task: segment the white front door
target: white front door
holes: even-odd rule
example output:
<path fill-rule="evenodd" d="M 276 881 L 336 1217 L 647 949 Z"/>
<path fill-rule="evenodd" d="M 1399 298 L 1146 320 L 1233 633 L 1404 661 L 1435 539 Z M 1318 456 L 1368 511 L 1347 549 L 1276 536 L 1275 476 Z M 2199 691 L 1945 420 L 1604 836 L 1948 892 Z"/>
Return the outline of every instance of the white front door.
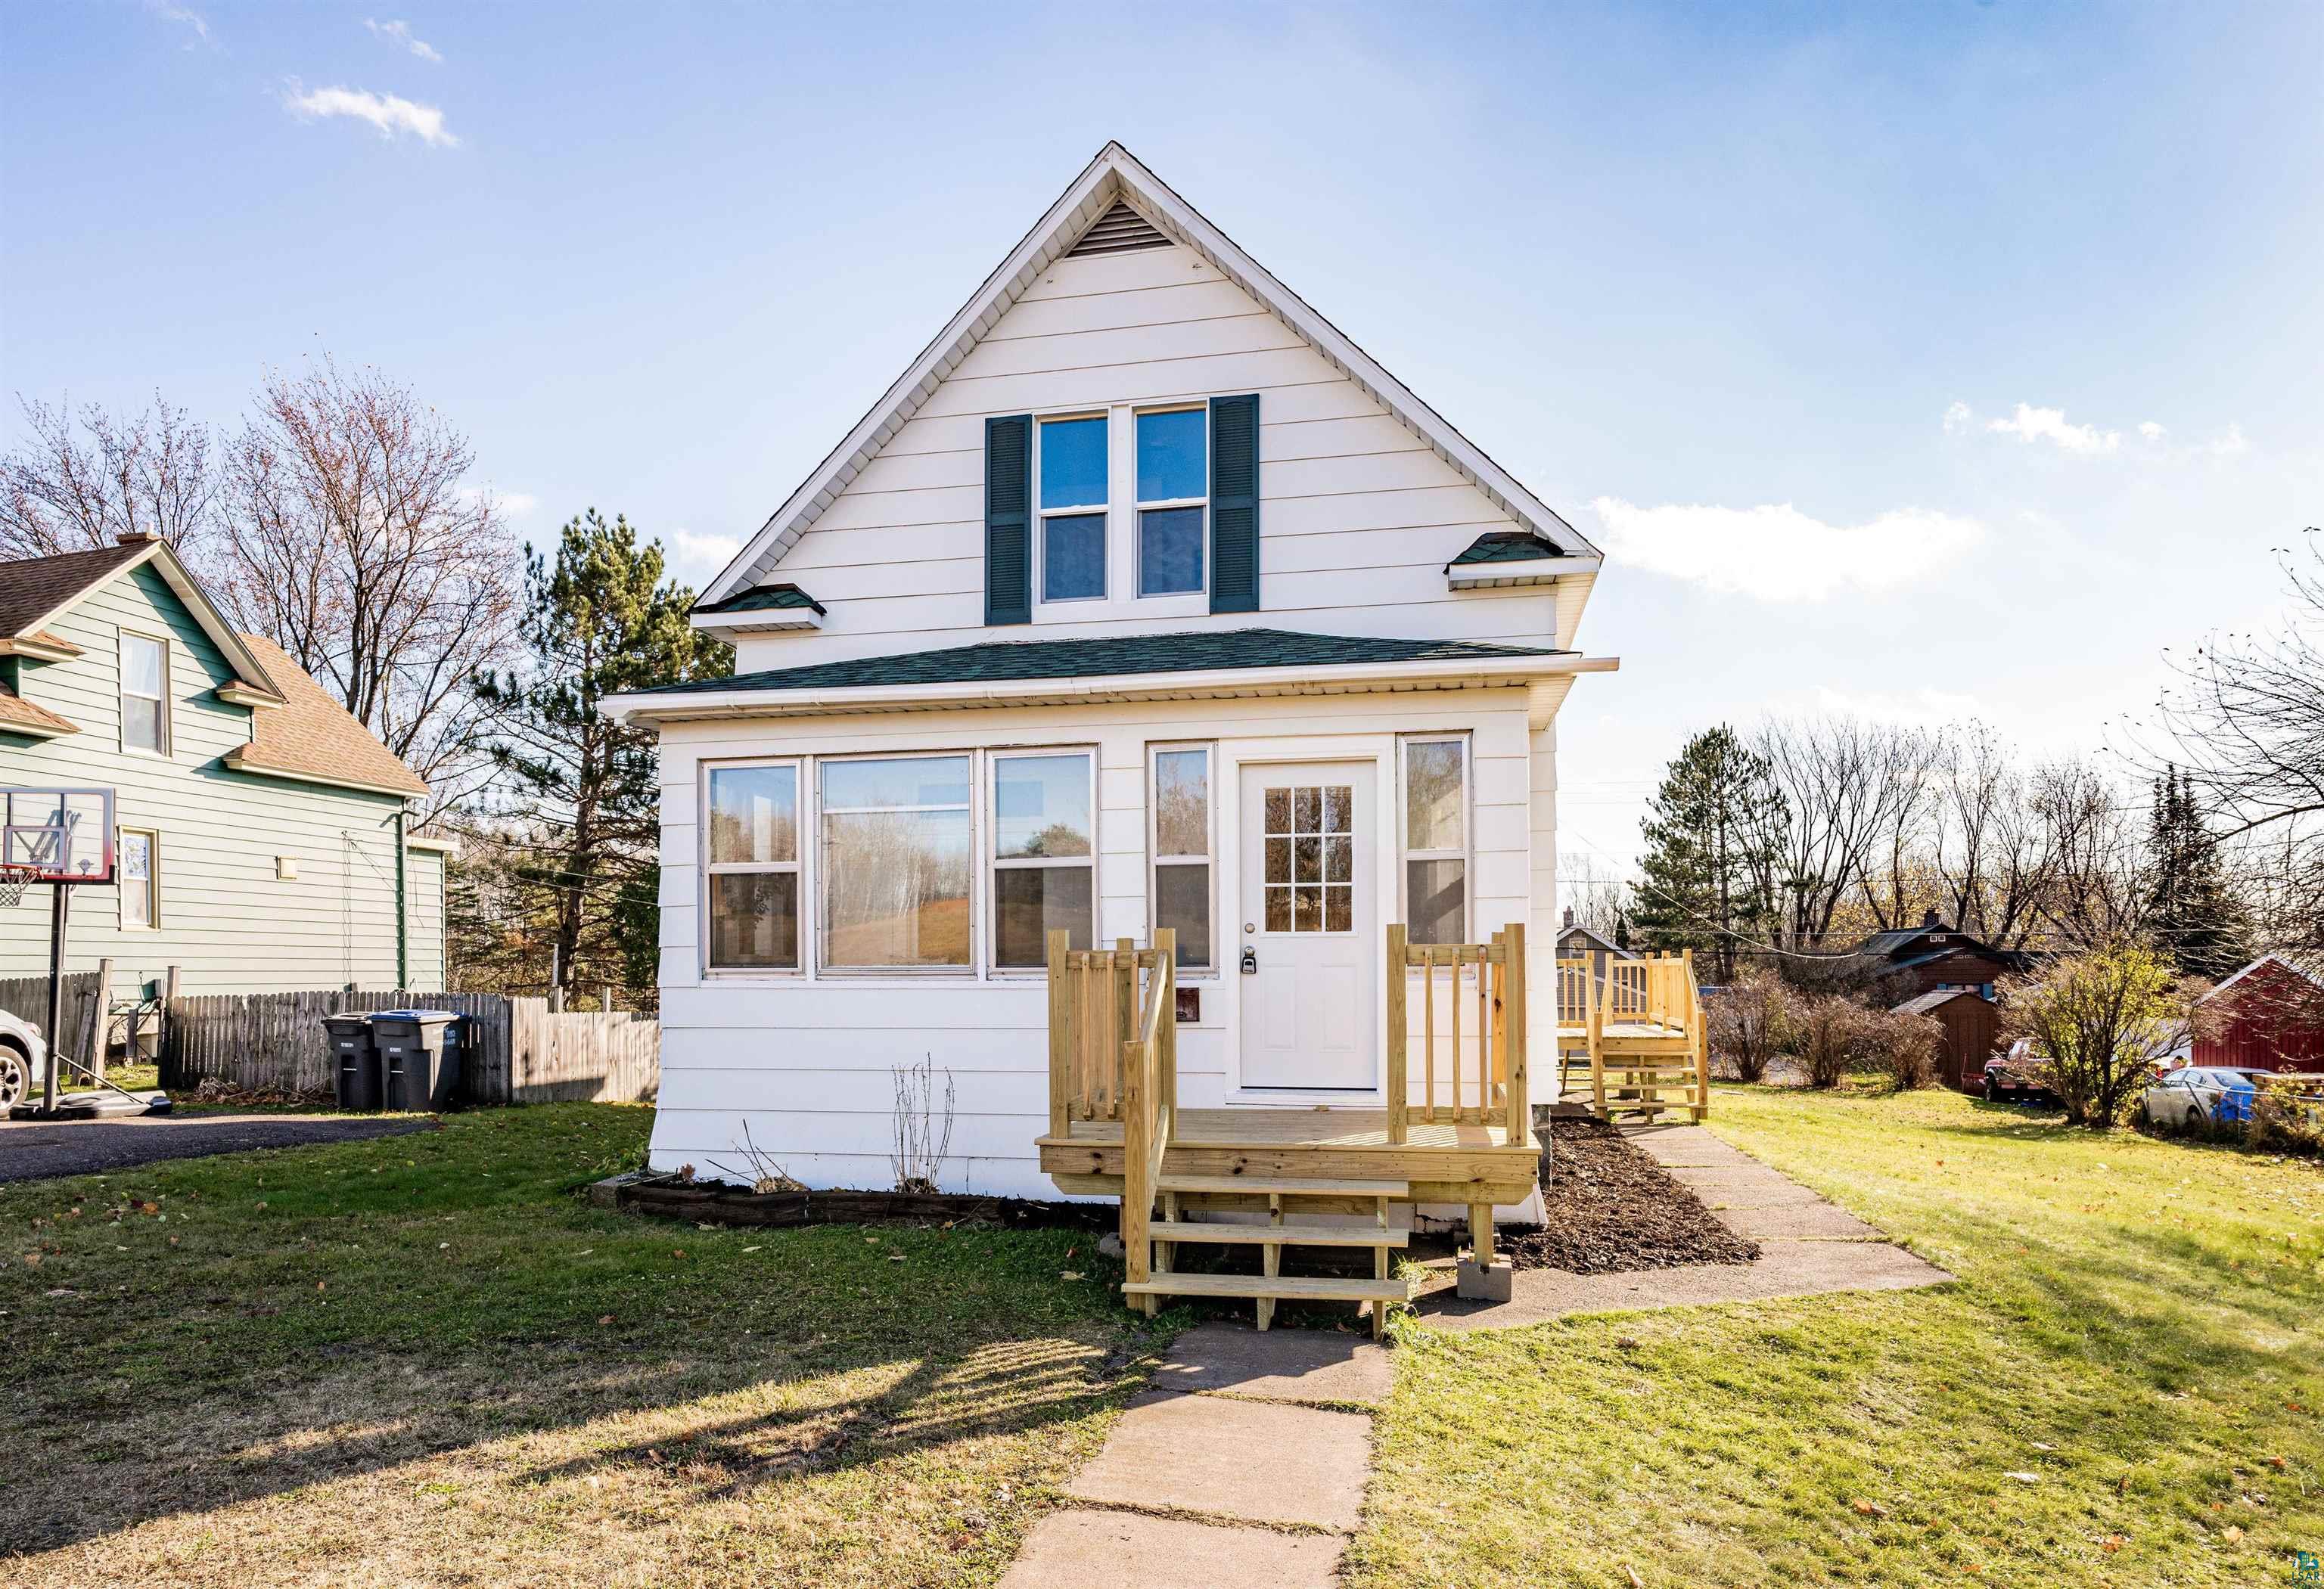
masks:
<path fill-rule="evenodd" d="M 1374 764 L 1369 761 L 1244 767 L 1241 772 L 1240 941 L 1241 1031 L 1240 1085 L 1247 1089 L 1377 1090 L 1376 979 Z"/>

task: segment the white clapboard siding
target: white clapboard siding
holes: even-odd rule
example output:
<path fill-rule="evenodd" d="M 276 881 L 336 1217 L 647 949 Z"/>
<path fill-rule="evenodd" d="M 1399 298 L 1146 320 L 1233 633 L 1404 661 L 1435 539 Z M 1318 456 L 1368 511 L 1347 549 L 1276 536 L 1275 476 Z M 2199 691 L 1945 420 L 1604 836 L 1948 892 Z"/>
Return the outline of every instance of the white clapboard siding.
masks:
<path fill-rule="evenodd" d="M 150 565 L 95 592 L 51 626 L 85 653 L 67 662 L 26 665 L 19 671 L 23 694 L 78 724 L 81 732 L 46 740 L 0 739 L 0 785 L 113 786 L 119 824 L 158 833 L 159 918 L 152 929 L 123 928 L 119 891 L 113 886 L 77 886 L 71 901 L 70 965 L 76 969 L 115 961 L 114 997 L 129 997 L 179 966 L 184 992 L 254 992 L 393 983 L 396 979 L 394 798 L 224 769 L 219 759 L 251 739 L 252 709 L 219 703 L 210 692 L 233 671 Z M 168 758 L 124 751 L 119 741 L 118 636 L 124 628 L 169 639 L 171 746 Z M 413 981 L 442 981 L 441 859 L 413 850 L 408 872 Z M 18 906 L 0 911 L 0 978 L 38 974 L 49 960 L 48 889 L 34 886 Z M 279 856 L 295 864 L 296 879 L 277 877 Z"/>

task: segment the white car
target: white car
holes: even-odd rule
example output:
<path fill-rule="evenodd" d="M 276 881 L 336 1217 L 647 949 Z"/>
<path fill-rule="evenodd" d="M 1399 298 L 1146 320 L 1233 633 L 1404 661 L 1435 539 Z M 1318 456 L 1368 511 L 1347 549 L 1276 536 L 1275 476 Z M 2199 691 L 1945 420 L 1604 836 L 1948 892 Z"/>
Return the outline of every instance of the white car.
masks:
<path fill-rule="evenodd" d="M 2264 1070 L 2220 1067 L 2189 1067 L 2174 1070 L 2147 1088 L 2141 1108 L 2149 1125 L 2171 1128 L 2188 1128 L 2210 1124 L 2228 1124 L 2250 1121 L 2257 1086 L 2255 1079 L 2271 1074 Z"/>
<path fill-rule="evenodd" d="M 0 1113 L 29 1099 L 35 1088 L 45 1062 L 45 1043 L 40 1030 L 31 1023 L 0 1010 Z"/>

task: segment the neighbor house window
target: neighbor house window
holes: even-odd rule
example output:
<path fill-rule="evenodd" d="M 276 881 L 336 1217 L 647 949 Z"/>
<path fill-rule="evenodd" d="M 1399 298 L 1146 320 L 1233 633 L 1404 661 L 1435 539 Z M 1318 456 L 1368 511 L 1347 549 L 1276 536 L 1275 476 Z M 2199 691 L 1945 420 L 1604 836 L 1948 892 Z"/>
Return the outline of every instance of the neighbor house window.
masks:
<path fill-rule="evenodd" d="M 1136 474 L 1139 592 L 1141 596 L 1201 592 L 1206 586 L 1205 507 L 1208 494 L 1207 409 L 1192 408 L 1140 413 L 1136 418 Z"/>
<path fill-rule="evenodd" d="M 1155 928 L 1173 928 L 1176 933 L 1176 965 L 1185 969 L 1213 969 L 1211 752 L 1206 747 L 1157 748 L 1152 754 L 1152 918 Z"/>
<path fill-rule="evenodd" d="M 167 647 L 163 640 L 124 631 L 120 636 L 120 698 L 122 742 L 124 749 L 160 754 L 168 754 Z"/>
<path fill-rule="evenodd" d="M 1093 755 L 1084 752 L 999 754 L 991 757 L 992 967 L 1001 969 L 1038 968 L 1045 964 L 1047 933 L 1058 929 L 1068 931 L 1074 949 L 1091 948 L 1094 927 Z"/>
<path fill-rule="evenodd" d="M 1110 469 L 1107 418 L 1099 417 L 1045 420 L 1039 427 L 1040 586 L 1043 602 L 1101 600 L 1108 594 L 1106 555 Z"/>
<path fill-rule="evenodd" d="M 1467 941 L 1467 741 L 1462 738 L 1406 739 L 1403 743 L 1403 840 L 1405 862 L 1405 899 L 1409 941 L 1416 943 L 1452 943 Z"/>
<path fill-rule="evenodd" d="M 709 924 L 709 964 L 712 969 L 794 970 L 799 968 L 801 886 L 798 828 L 799 769 L 796 762 L 711 768 L 708 785 L 708 840 L 706 864 Z"/>
<path fill-rule="evenodd" d="M 831 969 L 968 969 L 972 964 L 972 756 L 948 755 L 821 762 L 822 965 Z"/>
<path fill-rule="evenodd" d="M 119 830 L 116 875 L 120 906 L 120 926 L 124 929 L 151 929 L 158 923 L 158 836 L 151 831 Z"/>

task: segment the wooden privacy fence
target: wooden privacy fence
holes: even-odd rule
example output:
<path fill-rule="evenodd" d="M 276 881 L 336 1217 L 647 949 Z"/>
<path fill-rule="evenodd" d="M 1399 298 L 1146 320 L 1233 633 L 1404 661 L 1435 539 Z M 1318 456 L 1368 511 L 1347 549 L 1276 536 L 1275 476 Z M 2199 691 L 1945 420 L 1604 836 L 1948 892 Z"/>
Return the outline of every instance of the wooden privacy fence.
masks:
<path fill-rule="evenodd" d="M 65 1055 L 88 1062 L 96 1027 L 92 1018 L 102 1016 L 105 975 L 101 970 L 70 974 L 65 977 L 60 1049 Z M 0 980 L 0 1009 L 26 1022 L 47 1037 L 51 978 L 42 976 Z"/>
<path fill-rule="evenodd" d="M 465 1017 L 459 1094 L 466 1102 L 488 1105 L 553 1101 L 636 1101 L 652 1097 L 659 1086 L 659 1023 L 619 1012 L 549 1013 L 545 1000 L 503 995 L 397 991 L 312 991 L 278 994 L 185 996 L 169 1002 L 160 1077 L 164 1088 L 191 1088 L 208 1077 L 246 1089 L 309 1092 L 332 1088 L 337 1069 L 322 1023 L 327 1015 L 403 1008 L 445 1009 Z"/>
<path fill-rule="evenodd" d="M 1526 1047 L 1526 965 L 1524 924 L 1512 923 L 1486 943 L 1411 945 L 1405 923 L 1387 926 L 1388 1007 L 1388 1135 L 1390 1144 L 1406 1144 L 1412 1117 L 1427 1124 L 1480 1125 L 1502 1119 L 1511 1144 L 1530 1141 Z M 1421 971 L 1418 997 L 1422 1055 L 1420 1104 L 1413 1107 L 1409 1068 L 1413 992 L 1408 972 Z M 1440 1051 L 1439 987 L 1449 1040 Z M 1470 1006 L 1468 1045 L 1463 1048 L 1464 1006 Z"/>

